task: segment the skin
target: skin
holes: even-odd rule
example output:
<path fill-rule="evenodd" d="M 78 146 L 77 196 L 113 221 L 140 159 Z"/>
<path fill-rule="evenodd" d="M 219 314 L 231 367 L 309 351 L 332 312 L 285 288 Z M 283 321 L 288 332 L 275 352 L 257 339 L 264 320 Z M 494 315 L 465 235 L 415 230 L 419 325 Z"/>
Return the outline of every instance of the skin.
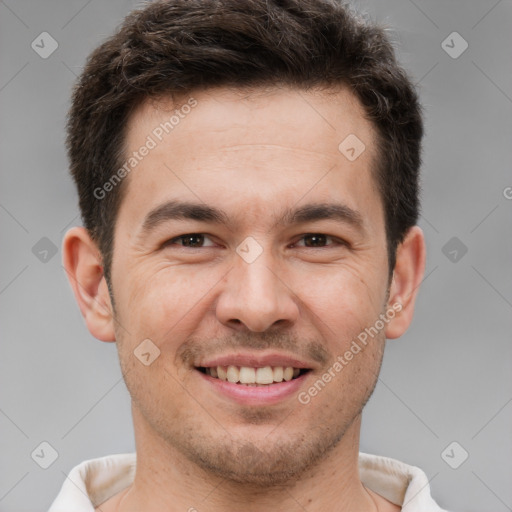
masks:
<path fill-rule="evenodd" d="M 344 89 L 306 92 L 290 89 L 244 91 L 223 88 L 193 93 L 198 105 L 131 171 L 116 223 L 112 272 L 114 310 L 102 270 L 101 255 L 85 229 L 77 227 L 67 233 L 63 244 L 64 264 L 82 314 L 92 335 L 105 342 L 116 341 L 123 373 L 131 398 L 138 462 L 134 484 L 96 508 L 104 512 L 181 510 L 236 511 L 291 510 L 382 511 L 401 510 L 361 484 L 357 466 L 362 409 L 373 391 L 379 371 L 386 338 L 399 338 L 410 324 L 425 264 L 425 241 L 420 227 L 412 227 L 398 249 L 393 278 L 389 284 L 383 205 L 371 172 L 376 157 L 374 130 L 354 96 Z M 357 335 L 398 302 L 403 309 L 305 406 L 294 395 L 271 405 L 242 405 L 218 393 L 193 366 L 194 359 L 246 352 L 298 355 L 312 367 L 298 391 L 305 391 L 330 368 L 338 355 L 343 355 Z M 167 220 L 147 236 L 141 235 L 144 218 L 153 208 L 171 199 L 200 202 L 226 211 L 230 226 L 194 220 Z M 126 137 L 127 155 L 140 147 L 158 124 L 169 119 L 177 105 L 166 99 L 144 102 L 131 116 Z M 328 201 L 348 206 L 362 215 L 362 229 L 334 219 L 324 219 L 292 225 L 275 223 L 284 209 Z M 161 350 L 151 366 L 142 365 L 132 352 L 148 337 Z M 355 134 L 367 147 L 352 163 L 337 148 L 349 134 Z M 249 265 L 235 250 L 248 236 L 256 239 L 263 253 Z M 206 234 L 193 248 L 175 237 L 191 233 Z M 317 245 L 305 234 L 327 234 Z"/>

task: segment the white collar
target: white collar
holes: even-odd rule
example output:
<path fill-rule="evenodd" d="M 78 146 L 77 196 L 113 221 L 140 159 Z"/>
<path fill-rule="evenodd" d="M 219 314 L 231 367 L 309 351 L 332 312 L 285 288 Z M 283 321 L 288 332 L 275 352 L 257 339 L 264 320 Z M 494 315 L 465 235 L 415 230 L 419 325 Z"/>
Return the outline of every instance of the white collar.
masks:
<path fill-rule="evenodd" d="M 94 512 L 96 507 L 127 487 L 133 482 L 135 475 L 136 453 L 112 455 L 85 461 L 73 468 L 65 481 L 59 494 L 47 512 Z M 387 457 L 359 453 L 359 468 L 361 480 L 365 486 L 393 503 L 402 507 L 402 512 L 447 512 L 437 505 L 431 496 L 428 478 L 421 469 Z"/>

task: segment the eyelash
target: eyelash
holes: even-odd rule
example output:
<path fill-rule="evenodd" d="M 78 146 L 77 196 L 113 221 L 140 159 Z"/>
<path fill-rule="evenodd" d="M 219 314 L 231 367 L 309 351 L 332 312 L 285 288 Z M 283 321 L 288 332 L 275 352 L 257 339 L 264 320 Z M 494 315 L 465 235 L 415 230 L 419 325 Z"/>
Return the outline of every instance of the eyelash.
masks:
<path fill-rule="evenodd" d="M 303 235 L 299 240 L 303 240 L 307 237 L 314 237 L 319 236 L 324 237 L 331 240 L 336 243 L 325 246 L 315 247 L 302 247 L 309 249 L 325 249 L 334 246 L 348 246 L 348 243 L 338 238 L 328 235 L 321 233 L 308 233 Z M 167 241 L 163 244 L 164 247 L 173 245 L 177 241 L 182 240 L 188 237 L 202 236 L 206 238 L 210 238 L 208 236 L 202 233 L 188 233 L 174 238 Z M 204 247 L 191 247 L 194 249 L 200 249 Z M 183 248 L 187 248 L 187 246 L 180 245 Z M 212 247 L 211 245 L 206 247 Z"/>

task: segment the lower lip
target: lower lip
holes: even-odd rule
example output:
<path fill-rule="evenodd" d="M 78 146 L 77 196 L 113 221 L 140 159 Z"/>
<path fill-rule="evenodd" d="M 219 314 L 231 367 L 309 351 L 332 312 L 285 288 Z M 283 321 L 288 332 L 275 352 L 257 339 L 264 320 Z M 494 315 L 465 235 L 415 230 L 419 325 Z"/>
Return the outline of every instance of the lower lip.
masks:
<path fill-rule="evenodd" d="M 294 379 L 284 382 L 261 386 L 249 386 L 241 384 L 237 384 L 212 377 L 196 370 L 205 381 L 214 388 L 214 391 L 231 399 L 242 405 L 269 405 L 276 404 L 291 396 L 296 395 L 310 372 L 305 373 Z"/>

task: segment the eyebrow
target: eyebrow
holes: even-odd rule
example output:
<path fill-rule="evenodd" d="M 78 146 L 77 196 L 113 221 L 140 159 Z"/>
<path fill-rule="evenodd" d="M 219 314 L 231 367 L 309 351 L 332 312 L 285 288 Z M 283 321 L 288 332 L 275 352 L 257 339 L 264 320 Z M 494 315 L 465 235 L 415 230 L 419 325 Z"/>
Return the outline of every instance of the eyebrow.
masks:
<path fill-rule="evenodd" d="M 141 234 L 145 236 L 165 222 L 172 220 L 192 220 L 217 224 L 223 224 L 229 227 L 233 224 L 227 213 L 220 209 L 199 203 L 171 200 L 156 207 L 148 213 L 143 222 Z M 348 224 L 357 229 L 364 232 L 364 224 L 362 214 L 346 205 L 335 203 L 311 203 L 295 209 L 286 209 L 279 219 L 273 224 L 272 229 L 279 225 L 291 225 L 322 220 L 334 220 Z"/>

